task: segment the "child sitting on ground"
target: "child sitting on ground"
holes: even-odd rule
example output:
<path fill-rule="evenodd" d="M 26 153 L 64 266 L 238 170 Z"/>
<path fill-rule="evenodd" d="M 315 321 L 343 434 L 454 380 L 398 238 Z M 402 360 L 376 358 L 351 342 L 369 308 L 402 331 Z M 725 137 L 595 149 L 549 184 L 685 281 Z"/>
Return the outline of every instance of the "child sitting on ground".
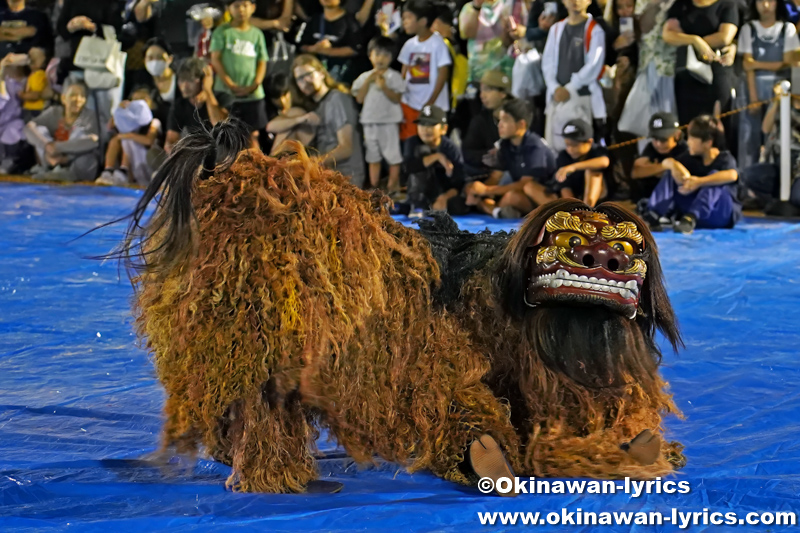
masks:
<path fill-rule="evenodd" d="M 565 198 L 576 198 L 581 199 L 588 205 L 592 207 L 596 206 L 599 200 L 605 196 L 606 192 L 607 173 L 611 167 L 610 159 L 607 150 L 594 142 L 592 125 L 581 119 L 575 119 L 567 122 L 562 131 L 566 148 L 558 154 L 556 164 L 558 168 L 555 175 L 555 183 L 552 188 L 552 192 L 547 190 L 550 199 L 555 199 L 556 195 Z M 535 184 L 527 184 L 525 191 L 531 197 L 540 205 L 547 200 L 543 198 L 537 199 Z"/>
<path fill-rule="evenodd" d="M 701 115 L 691 121 L 688 127 L 688 151 L 677 158 L 666 158 L 662 164 L 667 173 L 663 176 L 650 197 L 648 205 L 649 210 L 644 218 L 655 232 L 660 229 L 659 217 L 671 217 L 674 221 L 673 231 L 688 234 L 696 228 L 732 228 L 741 217 L 741 206 L 738 202 L 734 184 L 738 179 L 737 164 L 731 153 L 718 148 L 724 141 L 724 129 L 719 119 L 708 115 Z"/>
<path fill-rule="evenodd" d="M 147 185 L 154 171 L 147 162 L 147 153 L 156 141 L 161 130 L 161 122 L 152 116 L 152 97 L 148 87 L 137 87 L 131 92 L 129 101 L 123 101 L 113 114 L 113 120 L 118 133 L 108 143 L 105 159 L 105 169 L 95 182 L 108 185 L 125 185 L 132 180 L 141 185 Z"/>
<path fill-rule="evenodd" d="M 641 199 L 649 198 L 665 171 L 662 162 L 668 158 L 677 158 L 688 150 L 686 142 L 682 140 L 677 117 L 671 113 L 656 113 L 651 118 L 649 124 L 649 133 L 650 141 L 643 150 L 640 157 L 634 161 L 632 172 L 633 185 L 632 190 L 632 199 L 635 203 Z"/>

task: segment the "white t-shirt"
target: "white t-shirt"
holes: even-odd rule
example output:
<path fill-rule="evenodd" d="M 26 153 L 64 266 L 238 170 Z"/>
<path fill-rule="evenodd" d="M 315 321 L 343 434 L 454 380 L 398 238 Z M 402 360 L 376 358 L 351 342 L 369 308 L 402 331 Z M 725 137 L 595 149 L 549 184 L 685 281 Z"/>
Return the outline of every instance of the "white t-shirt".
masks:
<path fill-rule="evenodd" d="M 438 33 L 434 33 L 422 43 L 416 35 L 405 43 L 398 57 L 399 62 L 408 66 L 406 77 L 406 89 L 401 102 L 416 110 L 420 110 L 428 101 L 432 94 L 437 82 L 439 68 L 453 64 L 448 50 L 442 37 Z M 445 111 L 449 111 L 449 83 L 445 83 L 434 104 Z"/>
<path fill-rule="evenodd" d="M 794 51 L 800 48 L 800 38 L 798 38 L 796 27 L 792 24 L 779 21 L 768 28 L 764 28 L 760 22 L 756 20 L 751 22 L 755 27 L 758 37 L 763 40 L 769 42 L 774 42 L 781 38 L 784 24 L 788 24 L 785 32 L 784 49 L 784 53 Z M 751 34 L 751 27 L 750 23 L 746 23 L 741 26 L 738 39 L 738 54 L 753 54 L 753 38 Z"/>

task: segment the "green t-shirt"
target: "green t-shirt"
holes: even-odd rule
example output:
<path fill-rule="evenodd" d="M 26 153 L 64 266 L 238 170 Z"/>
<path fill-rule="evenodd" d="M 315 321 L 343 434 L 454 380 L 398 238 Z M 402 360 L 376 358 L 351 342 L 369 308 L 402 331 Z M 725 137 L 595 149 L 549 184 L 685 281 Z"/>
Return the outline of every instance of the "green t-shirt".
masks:
<path fill-rule="evenodd" d="M 220 59 L 227 75 L 239 86 L 248 86 L 255 82 L 258 61 L 268 61 L 265 38 L 261 30 L 251 26 L 249 30 L 244 31 L 231 27 L 229 23 L 224 23 L 213 31 L 210 47 L 210 52 L 221 52 Z M 242 98 L 237 97 L 237 101 L 251 101 L 265 99 L 264 87 L 260 85 L 255 91 L 246 97 Z M 216 76 L 214 90 L 232 94 L 231 90 L 225 85 L 220 76 Z"/>

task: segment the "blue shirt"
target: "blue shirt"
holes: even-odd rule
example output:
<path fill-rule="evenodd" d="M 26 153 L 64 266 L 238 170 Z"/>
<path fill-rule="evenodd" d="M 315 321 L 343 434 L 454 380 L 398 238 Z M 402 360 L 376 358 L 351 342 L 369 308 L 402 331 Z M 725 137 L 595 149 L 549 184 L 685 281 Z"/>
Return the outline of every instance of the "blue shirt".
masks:
<path fill-rule="evenodd" d="M 516 182 L 527 176 L 531 177 L 539 183 L 548 182 L 556 171 L 556 154 L 542 138 L 535 133 L 527 132 L 519 146 L 514 146 L 509 138 L 501 140 L 498 152 L 499 170 L 507 171 L 511 175 L 512 181 Z"/>

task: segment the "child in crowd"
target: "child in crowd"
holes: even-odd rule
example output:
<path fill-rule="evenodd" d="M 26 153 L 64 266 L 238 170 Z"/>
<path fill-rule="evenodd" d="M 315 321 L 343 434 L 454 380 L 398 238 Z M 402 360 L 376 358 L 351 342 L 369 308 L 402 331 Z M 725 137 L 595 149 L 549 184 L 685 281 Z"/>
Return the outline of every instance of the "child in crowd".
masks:
<path fill-rule="evenodd" d="M 62 105 L 51 106 L 25 126 L 25 135 L 29 143 L 35 148 L 41 168 L 32 175 L 34 179 L 58 181 L 94 180 L 98 173 L 99 133 L 95 113 L 86 107 L 88 88 L 81 80 L 68 80 L 61 97 Z"/>
<path fill-rule="evenodd" d="M 45 69 L 48 59 L 44 48 L 37 47 L 33 47 L 28 51 L 30 73 L 27 79 L 25 90 L 18 95 L 23 102 L 23 117 L 26 122 L 37 116 L 44 110 L 47 101 L 51 99 L 53 95 Z"/>
<path fill-rule="evenodd" d="M 269 77 L 266 86 L 266 95 L 272 108 L 276 109 L 275 113 L 267 125 L 266 130 L 269 134 L 274 136 L 270 156 L 278 153 L 283 142 L 294 139 L 304 145 L 310 144 L 314 140 L 316 126 L 319 125 L 319 116 L 300 107 L 294 106 L 291 90 L 291 77 L 281 72 Z"/>
<path fill-rule="evenodd" d="M 390 38 L 379 36 L 372 39 L 368 46 L 369 57 L 374 69 L 364 73 L 356 79 L 352 86 L 351 91 L 357 102 L 363 105 L 360 117 L 364 135 L 366 151 L 366 161 L 369 166 L 370 185 L 375 189 L 379 185 L 381 169 L 381 161 L 385 160 L 389 167 L 388 193 L 394 193 L 400 190 L 400 168 L 403 161 L 400 144 L 399 125 L 403 119 L 403 111 L 400 102 L 405 90 L 405 83 L 400 73 L 389 68 L 393 57 L 394 42 Z"/>
<path fill-rule="evenodd" d="M 408 208 L 416 210 L 446 210 L 454 214 L 450 208 L 453 201 L 463 205 L 457 199 L 464 185 L 464 175 L 463 160 L 459 149 L 450 139 L 444 136 L 447 131 L 447 120 L 445 111 L 436 106 L 425 106 L 416 120 L 419 135 L 409 139 L 405 146 L 404 160 L 408 177 Z"/>
<path fill-rule="evenodd" d="M 559 153 L 556 163 L 557 167 L 553 191 L 563 198 L 579 198 L 592 207 L 596 206 L 600 199 L 605 196 L 606 190 L 607 175 L 612 165 L 607 149 L 594 142 L 592 126 L 586 121 L 579 119 L 568 121 L 562 132 L 566 148 Z"/>
<path fill-rule="evenodd" d="M 129 100 L 121 102 L 113 115 L 114 126 L 119 133 L 111 138 L 106 151 L 104 171 L 95 182 L 110 185 L 123 185 L 129 183 L 132 177 L 135 183 L 146 186 L 149 182 L 154 170 L 148 163 L 147 156 L 149 150 L 157 140 L 162 128 L 160 121 L 152 116 L 152 96 L 148 87 L 133 88 Z"/>
<path fill-rule="evenodd" d="M 552 146 L 559 150 L 564 148 L 564 143 L 559 134 L 570 119 L 581 119 L 589 123 L 593 120 L 599 125 L 604 124 L 607 114 L 602 89 L 598 81 L 604 69 L 605 53 L 605 33 L 600 24 L 586 12 L 592 0 L 564 0 L 568 13 L 567 18 L 553 25 L 549 32 L 542 58 L 542 67 L 547 89 L 547 120 L 545 137 Z"/>
<path fill-rule="evenodd" d="M 662 164 L 667 173 L 663 176 L 649 199 L 648 212 L 644 217 L 654 230 L 660 229 L 659 217 L 670 217 L 674 222 L 674 231 L 682 233 L 692 233 L 695 228 L 731 228 L 741 217 L 741 206 L 738 202 L 734 184 L 738 180 L 737 164 L 730 152 L 718 148 L 724 141 L 724 129 L 719 119 L 708 115 L 701 115 L 691 121 L 688 127 L 688 151 L 677 158 L 666 158 Z"/>
<path fill-rule="evenodd" d="M 491 174 L 491 168 L 483 161 L 492 151 L 496 152 L 496 144 L 499 139 L 498 124 L 500 111 L 504 103 L 511 98 L 511 77 L 499 70 L 490 70 L 484 73 L 480 81 L 480 96 L 481 106 L 479 111 L 470 113 L 468 126 L 462 142 L 461 148 L 464 156 L 467 175 L 477 179 L 484 179 Z"/>
<path fill-rule="evenodd" d="M 267 120 L 263 83 L 266 73 L 268 55 L 264 35 L 261 30 L 251 25 L 250 20 L 256 8 L 254 0 L 225 0 L 231 17 L 231 22 L 220 25 L 213 33 L 210 49 L 212 64 L 216 72 L 215 91 L 228 92 L 234 96 L 235 100 L 230 111 L 232 115 L 239 118 L 249 125 L 255 142 L 257 142 L 258 132 L 266 127 Z"/>
<path fill-rule="evenodd" d="M 512 98 L 504 102 L 499 110 L 498 131 L 500 139 L 497 154 L 497 169 L 488 182 L 484 183 L 478 181 L 468 184 L 465 190 L 467 196 L 465 204 L 475 206 L 480 210 L 497 218 L 520 218 L 533 210 L 539 202 L 539 196 L 525 194 L 526 187 L 531 191 L 544 191 L 544 186 L 552 177 L 556 169 L 556 159 L 555 154 L 542 138 L 529 130 L 533 115 L 531 108 L 526 101 Z"/>
<path fill-rule="evenodd" d="M 428 106 L 435 106 L 446 112 L 450 110 L 449 101 L 449 74 L 452 61 L 447 45 L 439 34 L 432 32 L 431 27 L 436 17 L 435 8 L 426 0 L 409 0 L 404 7 L 402 18 L 404 31 L 413 37 L 404 44 L 398 58 L 402 66 L 402 74 L 407 86 L 401 102 L 404 116 L 404 122 L 401 128 L 400 139 L 405 140 L 416 135 L 416 120 L 421 109 Z"/>
<path fill-rule="evenodd" d="M 648 199 L 665 172 L 662 162 L 668 158 L 676 159 L 685 153 L 688 149 L 686 142 L 682 138 L 677 117 L 671 113 L 655 113 L 649 121 L 649 133 L 650 141 L 643 150 L 640 157 L 634 161 L 632 173 L 633 184 L 632 191 L 632 199 L 635 203 L 641 199 Z"/>
<path fill-rule="evenodd" d="M 5 56 L 0 62 L 0 158 L 0 170 L 4 173 L 15 173 L 25 169 L 31 165 L 30 160 L 25 165 L 26 153 L 30 151 L 23 134 L 24 126 L 22 103 L 19 97 L 26 83 L 22 67 L 29 61 L 26 55 L 12 53 Z"/>

